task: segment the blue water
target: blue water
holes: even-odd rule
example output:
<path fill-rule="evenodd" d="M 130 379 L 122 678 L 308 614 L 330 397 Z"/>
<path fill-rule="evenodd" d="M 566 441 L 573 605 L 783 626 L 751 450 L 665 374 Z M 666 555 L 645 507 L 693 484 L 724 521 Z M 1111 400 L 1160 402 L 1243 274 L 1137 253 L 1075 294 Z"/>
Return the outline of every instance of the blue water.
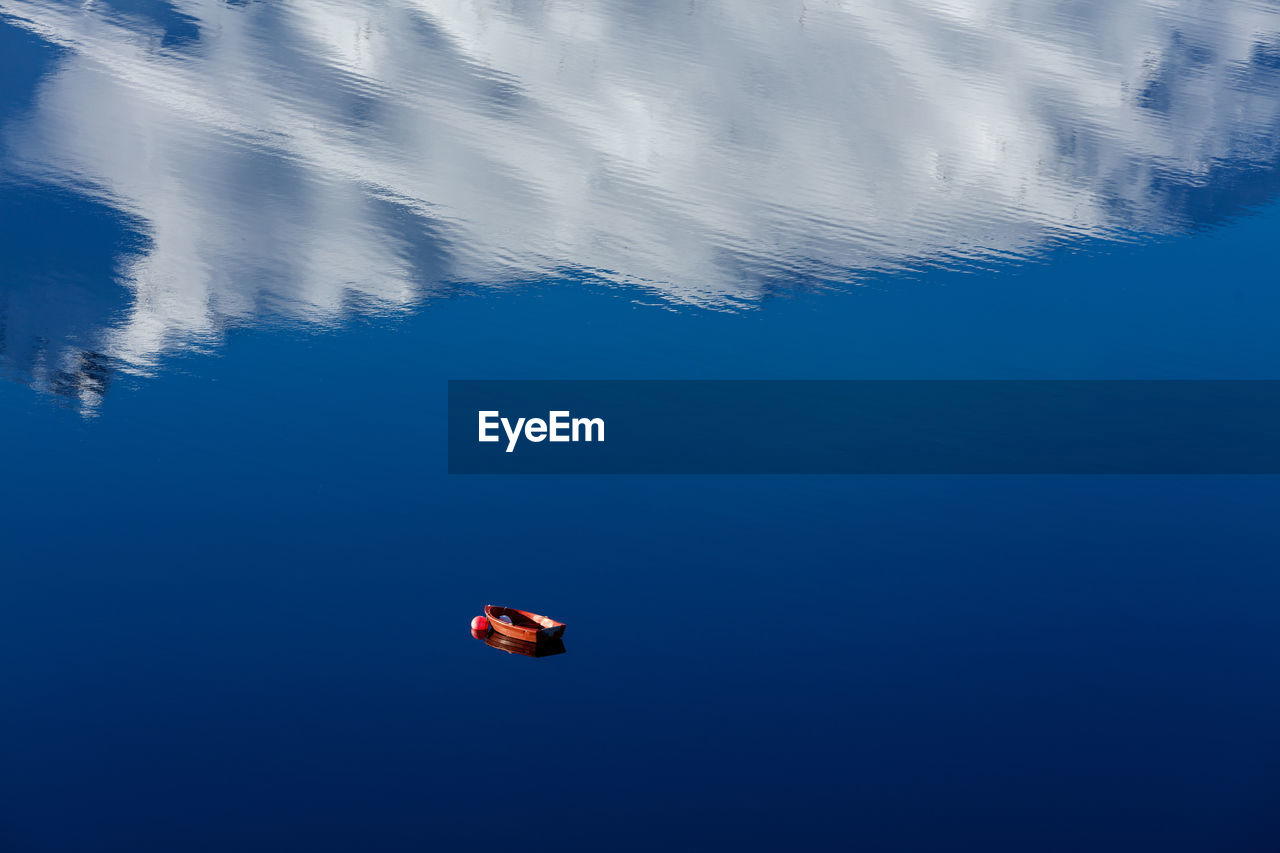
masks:
<path fill-rule="evenodd" d="M 470 477 L 446 475 L 446 381 L 463 378 L 1280 378 L 1280 293 L 1275 286 L 1279 23 L 1273 6 L 1236 4 L 1170 12 L 1135 3 L 1005 9 L 884 2 L 846 13 L 810 3 L 809 13 L 603 4 L 595 10 L 394 4 L 0 3 L 0 331 L 0 543 L 0 849 L 18 851 L 424 850 L 531 843 L 562 849 L 786 849 L 813 844 L 878 851 L 1274 851 L 1279 840 L 1280 481 L 1272 477 Z M 567 654 L 539 660 L 500 653 L 471 638 L 466 625 L 487 601 L 532 608 L 568 622 Z"/>

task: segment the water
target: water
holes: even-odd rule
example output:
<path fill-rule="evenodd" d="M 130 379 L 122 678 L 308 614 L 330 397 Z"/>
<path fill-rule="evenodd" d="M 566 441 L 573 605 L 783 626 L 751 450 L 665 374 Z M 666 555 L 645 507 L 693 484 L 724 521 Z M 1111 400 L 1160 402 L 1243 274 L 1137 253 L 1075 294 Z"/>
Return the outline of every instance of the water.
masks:
<path fill-rule="evenodd" d="M 0 224 L 0 432 L 5 460 L 0 587 L 1 850 L 412 850 L 533 839 L 565 849 L 771 849 L 821 843 L 876 850 L 1274 850 L 1280 780 L 1277 481 L 1267 477 L 450 477 L 445 474 L 445 381 L 454 378 L 1276 378 L 1280 372 L 1275 256 L 1280 13 L 1273 4 L 907 4 L 725 6 L 142 2 L 0 3 Z M 568 621 L 567 654 L 540 660 L 502 654 L 469 637 L 465 625 L 486 601 L 526 606 Z"/>

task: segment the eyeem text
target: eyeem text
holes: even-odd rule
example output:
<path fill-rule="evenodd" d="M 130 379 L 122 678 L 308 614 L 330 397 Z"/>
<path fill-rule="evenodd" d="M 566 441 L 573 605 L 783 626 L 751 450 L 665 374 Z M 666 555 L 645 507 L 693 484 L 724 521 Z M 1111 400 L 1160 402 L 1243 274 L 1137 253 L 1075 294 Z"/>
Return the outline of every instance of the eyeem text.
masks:
<path fill-rule="evenodd" d="M 497 410 L 483 411 L 478 411 L 478 442 L 500 442 L 504 432 L 507 441 L 506 452 L 512 453 L 521 437 L 535 443 L 547 440 L 554 442 L 604 442 L 604 418 L 574 418 L 569 411 L 549 411 L 547 418 L 519 418 L 514 421 L 501 415 Z"/>

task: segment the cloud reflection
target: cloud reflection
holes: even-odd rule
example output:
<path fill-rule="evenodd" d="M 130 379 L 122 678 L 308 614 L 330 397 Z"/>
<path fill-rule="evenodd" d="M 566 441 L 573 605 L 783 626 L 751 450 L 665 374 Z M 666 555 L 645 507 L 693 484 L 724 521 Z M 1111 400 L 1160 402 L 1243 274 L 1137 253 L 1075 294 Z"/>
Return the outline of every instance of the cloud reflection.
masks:
<path fill-rule="evenodd" d="M 748 306 L 772 288 L 943 264 L 981 264 L 1032 255 L 1062 241 L 1177 232 L 1267 197 L 1275 190 L 1280 132 L 1280 11 L 1266 3 L 1026 2 L 877 0 L 756 4 L 615 2 L 531 4 L 397 0 L 288 0 L 271 4 L 214 0 L 88 0 L 82 4 L 0 0 L 4 22 L 28 30 L 62 51 L 27 114 L 9 119 L 9 172 L 89 198 L 140 224 L 146 244 L 118 261 L 128 307 L 86 332 L 79 312 L 9 294 L 7 315 L 24 314 L 27 340 L 3 334 L 5 356 L 38 384 L 59 379 L 87 399 L 101 383 L 82 381 L 86 362 L 145 372 L 173 349 L 215 344 L 226 326 L 268 318 L 332 321 L 356 303 L 373 310 L 401 310 L 453 282 L 497 286 L 557 273 L 642 287 L 672 302 L 712 307 Z M 76 346 L 66 345 L 65 316 L 76 317 Z"/>

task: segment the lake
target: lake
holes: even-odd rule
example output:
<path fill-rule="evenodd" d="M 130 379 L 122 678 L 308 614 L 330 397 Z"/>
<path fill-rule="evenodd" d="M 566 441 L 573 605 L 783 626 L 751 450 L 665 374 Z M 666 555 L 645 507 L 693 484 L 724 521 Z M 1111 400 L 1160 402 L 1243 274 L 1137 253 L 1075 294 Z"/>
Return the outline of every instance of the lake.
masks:
<path fill-rule="evenodd" d="M 1271 476 L 954 476 L 448 475 L 447 381 L 462 379 L 1280 379 L 1280 297 L 1273 274 L 1280 223 L 1280 10 L 1273 4 L 865 2 L 710 4 L 164 0 L 0 1 L 0 497 L 1 849 L 17 851 L 414 850 L 533 844 L 570 850 L 854 848 L 875 851 L 1274 850 L 1279 832 L 1280 480 Z M 567 622 L 563 656 L 506 655 L 469 636 L 468 623 L 488 602 L 528 608 Z"/>

